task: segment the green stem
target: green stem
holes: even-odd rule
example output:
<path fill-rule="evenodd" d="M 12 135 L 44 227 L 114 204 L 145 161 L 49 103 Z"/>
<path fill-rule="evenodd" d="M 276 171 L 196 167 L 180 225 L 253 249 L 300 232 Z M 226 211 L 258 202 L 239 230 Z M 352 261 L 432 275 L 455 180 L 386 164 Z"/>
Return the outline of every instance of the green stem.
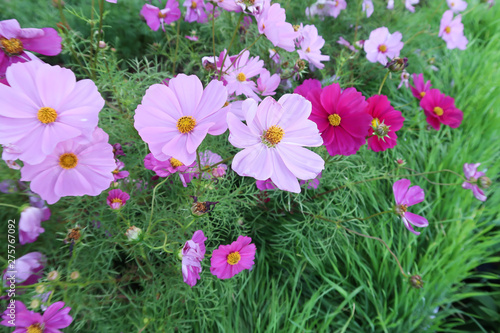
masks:
<path fill-rule="evenodd" d="M 360 14 L 362 11 L 362 1 L 359 2 L 360 5 L 359 5 L 356 17 L 355 30 L 353 45 L 355 45 L 357 36 L 358 29 L 358 25 Z"/>
<path fill-rule="evenodd" d="M 380 95 L 385 82 L 390 72 L 389 70 L 388 70 L 380 86 L 378 91 L 378 95 Z"/>
<path fill-rule="evenodd" d="M 173 67 L 172 71 L 174 77 L 175 76 L 176 68 L 176 64 L 178 53 L 179 42 L 180 30 L 180 20 L 178 20 L 177 23 L 177 29 L 176 44 L 175 53 L 173 63 Z"/>
<path fill-rule="evenodd" d="M 212 33 L 213 45 L 213 49 L 214 63 L 216 58 L 215 41 L 215 11 L 216 7 L 217 6 L 213 5 L 212 20 Z"/>
<path fill-rule="evenodd" d="M 19 210 L 20 208 L 20 207 L 8 204 L 0 203 L 0 207 L 1 206 L 12 208 Z"/>
<path fill-rule="evenodd" d="M 240 53 L 236 58 L 226 70 L 226 72 L 232 67 L 243 54 L 244 52 L 248 50 L 253 46 L 255 45 L 258 40 L 262 37 L 262 35 L 258 35 L 260 36 L 249 46 L 243 49 Z M 222 71 L 223 65 L 222 67 L 221 65 L 221 73 Z"/>
<path fill-rule="evenodd" d="M 91 12 L 90 31 L 90 35 L 89 39 L 90 45 L 90 58 L 91 76 L 94 80 L 96 79 L 95 68 L 95 62 L 93 61 L 94 57 L 94 46 L 93 42 L 94 19 L 94 4 L 95 6 L 94 0 L 92 0 L 91 3 Z"/>
<path fill-rule="evenodd" d="M 220 80 L 222 75 L 222 73 L 227 55 L 228 55 L 232 45 L 233 45 L 235 38 L 239 30 L 241 21 L 243 20 L 244 14 L 243 12 L 242 12 L 239 17 L 238 22 L 235 27 L 228 49 L 227 49 L 223 59 L 218 79 Z"/>
<path fill-rule="evenodd" d="M 94 66 L 96 66 L 97 62 L 98 55 L 99 51 L 99 43 L 102 37 L 103 16 L 104 8 L 104 0 L 99 0 L 99 26 L 98 35 L 96 43 L 97 47 L 96 46 L 96 51 L 94 55 Z"/>
<path fill-rule="evenodd" d="M 394 212 L 391 210 L 387 210 L 389 211 L 385 211 L 374 214 L 364 218 L 353 218 L 346 220 L 335 221 L 321 216 L 313 216 L 316 218 L 330 222 L 337 224 L 357 220 L 362 221 L 370 219 L 377 216 Z"/>
<path fill-rule="evenodd" d="M 162 185 L 168 180 L 168 177 L 165 178 L 165 179 L 154 187 L 153 192 L 152 202 L 151 206 L 150 217 L 147 229 L 146 230 L 145 235 L 144 237 L 146 238 L 150 229 L 153 217 L 154 208 L 156 193 L 157 189 Z"/>

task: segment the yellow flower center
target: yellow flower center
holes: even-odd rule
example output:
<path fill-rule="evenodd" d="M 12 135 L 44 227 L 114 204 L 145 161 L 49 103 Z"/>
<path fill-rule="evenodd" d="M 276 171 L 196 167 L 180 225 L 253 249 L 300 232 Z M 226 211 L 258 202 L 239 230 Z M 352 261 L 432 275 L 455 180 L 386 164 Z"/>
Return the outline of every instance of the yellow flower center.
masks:
<path fill-rule="evenodd" d="M 241 72 L 241 74 L 240 72 L 237 76 L 237 80 L 241 82 L 247 81 L 246 80 L 246 76 L 245 74 Z"/>
<path fill-rule="evenodd" d="M 444 112 L 442 108 L 440 107 L 435 107 L 433 111 L 434 111 L 434 113 L 438 116 L 442 116 Z"/>
<path fill-rule="evenodd" d="M 71 169 L 76 167 L 78 163 L 78 157 L 73 153 L 66 153 L 59 156 L 59 164 L 62 168 L 67 169 Z"/>
<path fill-rule="evenodd" d="M 454 7 L 455 5 L 455 3 L 453 1 L 450 5 L 452 6 L 450 7 Z"/>
<path fill-rule="evenodd" d="M 283 129 L 281 127 L 277 126 L 271 126 L 268 130 L 264 132 L 264 138 L 267 143 L 271 146 L 274 146 L 278 144 L 282 139 L 285 133 Z"/>
<path fill-rule="evenodd" d="M 182 133 L 188 133 L 192 131 L 196 125 L 196 120 L 191 116 L 184 116 L 180 118 L 179 119 L 177 123 L 177 129 Z"/>
<path fill-rule="evenodd" d="M 172 157 L 171 159 L 170 157 L 170 161 L 169 159 L 171 165 L 173 166 L 171 167 L 179 167 L 184 165 L 183 163 L 176 159 Z"/>
<path fill-rule="evenodd" d="M 223 107 L 227 107 L 230 103 L 227 101 L 225 102 Z"/>
<path fill-rule="evenodd" d="M 159 10 L 158 17 L 159 18 L 165 18 L 167 15 L 163 13 L 160 11 Z"/>
<path fill-rule="evenodd" d="M 119 203 L 121 206 L 123 203 L 123 201 L 119 198 L 113 198 L 112 201 L 112 203 Z"/>
<path fill-rule="evenodd" d="M 445 31 L 448 35 L 451 31 L 451 29 L 448 25 L 445 29 Z"/>
<path fill-rule="evenodd" d="M 423 99 L 424 96 L 425 98 L 426 92 L 422 91 L 421 93 L 420 91 L 420 95 Z"/>
<path fill-rule="evenodd" d="M 47 107 L 44 107 L 40 108 L 37 114 L 37 117 L 39 121 L 45 124 L 52 123 L 53 121 L 54 123 L 57 118 L 57 113 L 53 108 Z"/>
<path fill-rule="evenodd" d="M 306 50 L 306 53 L 310 53 L 311 51 L 310 47 L 309 46 Z"/>
<path fill-rule="evenodd" d="M 383 44 L 381 45 L 379 45 L 378 50 L 383 53 L 385 53 L 387 50 L 387 46 Z"/>
<path fill-rule="evenodd" d="M 401 205 L 400 205 L 396 207 L 396 211 L 399 215 L 403 216 L 406 211 L 407 213 L 407 208 L 408 206 L 403 204 Z"/>
<path fill-rule="evenodd" d="M 7 54 L 12 55 L 18 55 L 23 52 L 23 46 L 22 42 L 18 39 L 14 38 L 8 39 L 2 38 L 0 44 Z"/>
<path fill-rule="evenodd" d="M 378 118 L 374 118 L 371 123 L 373 128 L 374 129 L 375 129 L 379 126 L 380 122 Z"/>
<path fill-rule="evenodd" d="M 318 4 L 318 9 L 322 9 L 326 6 L 324 4 Z"/>
<path fill-rule="evenodd" d="M 197 4 L 196 1 L 192 1 L 191 6 L 192 9 L 196 9 L 197 8 Z"/>
<path fill-rule="evenodd" d="M 330 125 L 335 126 L 339 126 L 341 121 L 341 117 L 337 114 L 332 114 L 328 116 L 328 120 L 330 124 Z"/>
<path fill-rule="evenodd" d="M 235 265 L 236 264 L 241 260 L 241 257 L 238 251 L 230 253 L 227 257 L 227 263 L 231 265 Z"/>
<path fill-rule="evenodd" d="M 27 333 L 43 333 L 44 331 L 44 330 L 39 323 L 38 323 L 30 325 L 27 329 Z"/>

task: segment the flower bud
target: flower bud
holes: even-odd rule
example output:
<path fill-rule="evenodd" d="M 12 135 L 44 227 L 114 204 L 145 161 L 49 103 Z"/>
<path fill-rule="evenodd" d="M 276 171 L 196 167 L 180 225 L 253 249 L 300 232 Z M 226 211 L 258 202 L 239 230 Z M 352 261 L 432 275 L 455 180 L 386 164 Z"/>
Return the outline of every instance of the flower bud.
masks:
<path fill-rule="evenodd" d="M 58 279 L 59 278 L 59 274 L 58 272 L 54 270 L 54 271 L 49 272 L 47 278 L 47 280 L 52 281 L 54 281 Z"/>
<path fill-rule="evenodd" d="M 35 288 L 35 292 L 39 294 L 42 294 L 45 290 L 45 286 L 43 285 L 39 285 Z"/>
<path fill-rule="evenodd" d="M 408 65 L 408 58 L 401 58 L 397 57 L 395 58 L 389 62 L 387 64 L 385 67 L 386 68 L 393 72 L 400 72 L 404 70 Z"/>
<path fill-rule="evenodd" d="M 105 42 L 103 41 L 99 41 L 98 46 L 100 46 L 98 47 L 102 49 L 106 47 L 107 46 Z"/>
<path fill-rule="evenodd" d="M 407 163 L 406 162 L 405 160 L 400 158 L 400 159 L 395 160 L 395 161 L 399 166 L 403 166 Z"/>
<path fill-rule="evenodd" d="M 192 196 L 192 197 L 194 201 L 191 207 L 192 214 L 197 217 L 201 216 L 211 211 L 213 208 L 218 202 L 207 202 L 209 201 L 203 202 L 199 202 L 197 198 L 197 197 Z"/>
<path fill-rule="evenodd" d="M 80 273 L 77 271 L 72 272 L 70 275 L 70 277 L 72 280 L 76 280 L 80 277 Z"/>
<path fill-rule="evenodd" d="M 128 240 L 131 241 L 139 241 L 142 234 L 142 230 L 141 229 L 134 226 L 132 226 L 126 231 L 125 235 L 126 235 Z"/>
<path fill-rule="evenodd" d="M 40 301 L 37 299 L 33 299 L 30 304 L 30 308 L 33 309 L 37 309 L 40 305 Z"/>
<path fill-rule="evenodd" d="M 410 277 L 410 283 L 412 286 L 413 287 L 417 289 L 423 288 L 423 282 L 422 278 L 418 275 L 415 275 Z"/>
<path fill-rule="evenodd" d="M 218 166 L 212 170 L 212 175 L 217 178 L 222 177 L 226 174 L 224 173 L 226 173 L 224 168 L 220 166 Z"/>
<path fill-rule="evenodd" d="M 486 189 L 490 187 L 492 183 L 491 179 L 485 176 L 481 176 L 480 178 L 479 176 L 479 186 L 484 189 Z"/>
<path fill-rule="evenodd" d="M 365 40 L 359 40 L 354 43 L 354 47 L 359 50 L 363 49 L 365 42 Z"/>
<path fill-rule="evenodd" d="M 298 60 L 295 65 L 294 68 L 295 71 L 299 72 L 305 69 L 306 65 L 305 61 L 303 60 Z"/>

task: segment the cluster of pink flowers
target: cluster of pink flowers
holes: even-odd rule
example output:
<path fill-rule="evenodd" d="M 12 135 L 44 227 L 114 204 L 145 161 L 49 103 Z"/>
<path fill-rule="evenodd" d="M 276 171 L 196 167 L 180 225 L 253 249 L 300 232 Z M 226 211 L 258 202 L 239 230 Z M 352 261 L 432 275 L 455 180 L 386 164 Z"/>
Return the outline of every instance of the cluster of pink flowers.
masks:
<path fill-rule="evenodd" d="M 2 315 L 2 320 L 0 324 L 7 327 L 13 327 L 17 328 L 12 332 L 21 333 L 43 332 L 52 333 L 60 333 L 60 330 L 69 326 L 74 319 L 69 314 L 71 307 L 65 307 L 65 302 L 56 302 L 52 304 L 44 311 L 43 315 L 27 309 L 23 303 L 12 299 Z"/>

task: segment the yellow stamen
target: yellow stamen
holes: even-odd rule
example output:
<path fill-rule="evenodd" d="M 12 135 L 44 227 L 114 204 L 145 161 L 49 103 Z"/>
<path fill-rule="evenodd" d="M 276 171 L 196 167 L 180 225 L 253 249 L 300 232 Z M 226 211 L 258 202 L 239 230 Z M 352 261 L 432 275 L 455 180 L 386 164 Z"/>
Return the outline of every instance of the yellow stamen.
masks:
<path fill-rule="evenodd" d="M 116 169 L 111 172 L 114 174 L 118 174 L 120 172 L 119 169 Z"/>
<path fill-rule="evenodd" d="M 442 116 L 444 112 L 444 110 L 440 107 L 435 107 L 433 111 L 434 111 L 434 113 L 438 116 Z"/>
<path fill-rule="evenodd" d="M 12 55 L 18 55 L 23 52 L 23 45 L 21 41 L 19 39 L 13 38 L 8 39 L 2 38 L 0 44 L 7 54 Z"/>
<path fill-rule="evenodd" d="M 277 126 L 271 126 L 266 132 L 265 130 L 264 139 L 271 145 L 277 145 L 282 139 L 285 133 L 284 131 L 281 127 Z"/>
<path fill-rule="evenodd" d="M 40 108 L 37 114 L 37 117 L 39 121 L 45 124 L 52 123 L 53 121 L 54 123 L 57 118 L 57 113 L 53 108 L 47 107 L 44 107 Z"/>
<path fill-rule="evenodd" d="M 236 264 L 241 260 L 241 257 L 238 251 L 230 253 L 227 257 L 227 263 L 231 265 L 235 265 Z"/>
<path fill-rule="evenodd" d="M 371 123 L 373 128 L 374 129 L 375 129 L 379 126 L 380 122 L 378 118 L 374 118 Z"/>
<path fill-rule="evenodd" d="M 445 31 L 448 35 L 451 31 L 451 29 L 448 25 L 445 29 Z"/>
<path fill-rule="evenodd" d="M 191 7 L 192 9 L 196 9 L 197 8 L 197 4 L 196 1 L 192 1 Z"/>
<path fill-rule="evenodd" d="M 62 168 L 67 169 L 71 169 L 76 167 L 78 163 L 78 157 L 73 153 L 65 153 L 59 156 L 59 164 Z"/>
<path fill-rule="evenodd" d="M 30 325 L 27 329 L 27 333 L 43 333 L 44 331 L 44 330 L 39 323 L 38 323 Z"/>
<path fill-rule="evenodd" d="M 223 107 L 227 107 L 230 103 L 227 101 L 226 101 Z"/>
<path fill-rule="evenodd" d="M 123 203 L 123 201 L 119 198 L 113 198 L 112 201 L 112 203 L 119 203 L 121 206 Z"/>
<path fill-rule="evenodd" d="M 163 13 L 160 11 L 159 10 L 158 17 L 159 18 L 165 18 L 167 15 Z"/>
<path fill-rule="evenodd" d="M 179 119 L 177 123 L 177 129 L 182 133 L 188 133 L 192 131 L 196 125 L 196 120 L 191 116 L 184 116 L 180 118 Z"/>
<path fill-rule="evenodd" d="M 306 53 L 310 53 L 311 51 L 310 47 L 309 46 L 306 50 Z"/>
<path fill-rule="evenodd" d="M 421 93 L 420 91 L 420 95 L 423 99 L 424 96 L 425 98 L 426 92 L 422 91 Z"/>
<path fill-rule="evenodd" d="M 171 159 L 170 157 L 170 161 L 169 159 L 171 165 L 173 166 L 171 167 L 179 167 L 184 165 L 183 163 L 176 159 L 172 157 Z"/>
<path fill-rule="evenodd" d="M 383 44 L 381 45 L 379 45 L 378 50 L 383 53 L 385 53 L 387 50 L 387 46 Z"/>
<path fill-rule="evenodd" d="M 330 124 L 330 125 L 335 126 L 339 126 L 341 121 L 341 117 L 337 114 L 332 114 L 328 116 L 328 120 Z"/>
<path fill-rule="evenodd" d="M 246 80 L 246 76 L 245 74 L 241 72 L 241 74 L 240 72 L 237 76 L 237 80 L 241 82 L 247 81 Z"/>

